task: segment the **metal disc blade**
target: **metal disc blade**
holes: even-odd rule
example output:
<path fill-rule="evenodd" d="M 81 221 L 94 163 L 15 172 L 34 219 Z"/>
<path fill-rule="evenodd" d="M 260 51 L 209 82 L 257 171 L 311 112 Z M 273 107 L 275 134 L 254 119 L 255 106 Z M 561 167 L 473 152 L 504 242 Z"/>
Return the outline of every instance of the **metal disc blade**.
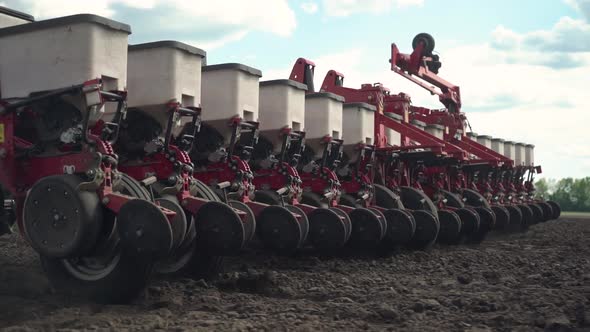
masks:
<path fill-rule="evenodd" d="M 244 247 L 245 241 L 245 234 L 243 224 L 237 213 L 229 206 L 223 203 L 210 201 L 199 208 L 195 215 L 196 239 L 197 246 L 202 250 L 208 253 L 218 255 L 232 255 L 237 253 Z"/>
<path fill-rule="evenodd" d="M 470 236 L 468 240 L 473 243 L 481 243 L 485 238 L 489 232 L 495 228 L 496 216 L 492 209 L 484 207 L 476 207 L 475 210 L 476 211 L 480 221 L 480 226 L 477 232 Z"/>
<path fill-rule="evenodd" d="M 381 226 L 381 227 L 383 230 L 383 236 L 380 238 L 383 239 L 383 238 L 387 232 L 387 220 L 383 212 L 373 207 L 368 207 L 369 211 L 370 210 L 378 216 Z"/>
<path fill-rule="evenodd" d="M 311 212 L 308 216 L 310 224 L 309 236 L 310 242 L 316 250 L 325 251 L 329 251 L 341 248 L 343 247 L 348 239 L 347 236 L 347 228 L 344 219 L 341 218 L 338 211 L 332 209 L 322 208 L 317 208 Z"/>
<path fill-rule="evenodd" d="M 460 218 L 455 212 L 448 210 L 439 210 L 438 212 L 440 224 L 440 231 L 438 235 L 438 242 L 441 243 L 448 244 L 457 243 L 460 237 L 461 233 L 462 223 Z"/>
<path fill-rule="evenodd" d="M 416 228 L 416 222 L 412 214 L 407 211 L 398 209 L 389 209 L 384 212 L 388 225 L 386 235 L 383 242 L 389 247 L 401 246 L 410 242 L 414 235 Z"/>
<path fill-rule="evenodd" d="M 440 228 L 440 224 L 438 219 L 434 215 L 427 211 L 421 210 L 411 211 L 416 223 L 416 228 L 414 236 L 410 242 L 410 246 L 418 249 L 424 249 L 428 248 L 434 244 L 438 236 Z"/>
<path fill-rule="evenodd" d="M 346 240 L 347 242 L 350 238 L 352 229 L 352 222 L 348 214 L 342 210 L 338 208 L 334 207 L 330 207 L 329 209 L 337 214 L 341 219 L 344 224 L 346 231 Z"/>
<path fill-rule="evenodd" d="M 381 222 L 376 214 L 371 210 L 364 208 L 356 208 L 349 213 L 352 223 L 352 234 L 349 243 L 352 247 L 363 250 L 370 250 L 378 247 L 383 237 L 385 231 L 382 226 Z"/>
<path fill-rule="evenodd" d="M 257 220 L 257 234 L 263 244 L 269 249 L 283 253 L 289 253 L 298 249 L 301 242 L 301 231 L 299 223 L 296 217 L 288 210 L 280 206 L 268 206 L 259 213 Z"/>
<path fill-rule="evenodd" d="M 176 213 L 170 224 L 172 231 L 173 239 L 173 243 L 172 248 L 175 249 L 179 247 L 183 241 L 186 234 L 187 228 L 187 220 L 186 215 L 184 211 L 181 206 L 177 203 L 175 197 L 165 197 L 159 198 L 155 201 L 161 206 Z"/>
<path fill-rule="evenodd" d="M 460 208 L 453 211 L 460 217 L 462 223 L 461 236 L 463 237 L 472 235 L 476 233 L 480 230 L 481 222 L 479 214 L 476 212 L 477 208 Z"/>
<path fill-rule="evenodd" d="M 496 217 L 496 222 L 494 228 L 494 230 L 503 230 L 507 228 L 505 227 L 508 227 L 510 219 L 510 215 L 508 211 L 505 207 L 496 205 L 491 207 Z"/>
<path fill-rule="evenodd" d="M 233 208 L 246 213 L 245 221 L 243 219 L 243 224 L 245 236 L 247 242 L 251 241 L 256 231 L 256 223 L 255 216 L 253 212 L 248 205 L 239 201 L 229 200 L 227 204 Z"/>
<path fill-rule="evenodd" d="M 520 209 L 516 206 L 512 205 L 508 205 L 504 207 L 509 211 L 510 217 L 509 226 L 505 229 L 510 232 L 520 229 L 523 222 L 523 214 Z"/>
<path fill-rule="evenodd" d="M 297 214 L 301 216 L 298 220 L 300 226 L 301 234 L 301 239 L 299 244 L 298 247 L 302 247 L 307 239 L 309 231 L 310 226 L 308 217 L 303 210 L 298 207 L 291 205 L 285 205 L 284 207 L 291 212 L 295 214 Z"/>
<path fill-rule="evenodd" d="M 153 255 L 161 257 L 169 253 L 172 247 L 173 239 L 172 230 L 169 222 L 164 213 L 155 204 L 145 200 L 139 199 L 133 199 L 124 204 L 119 211 L 117 218 L 117 223 L 119 234 L 124 245 L 138 254 Z"/>

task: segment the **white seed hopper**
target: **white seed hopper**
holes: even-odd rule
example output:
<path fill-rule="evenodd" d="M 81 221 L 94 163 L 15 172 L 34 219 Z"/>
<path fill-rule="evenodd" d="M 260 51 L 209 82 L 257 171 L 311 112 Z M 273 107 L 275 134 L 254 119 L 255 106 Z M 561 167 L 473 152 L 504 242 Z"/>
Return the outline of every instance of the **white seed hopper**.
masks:
<path fill-rule="evenodd" d="M 201 96 L 202 120 L 216 129 L 223 135 L 227 144 L 231 138 L 231 131 L 228 125 L 228 121 L 232 118 L 237 116 L 246 121 L 259 121 L 259 80 L 262 75 L 260 70 L 238 63 L 226 63 L 224 64 L 210 65 L 202 67 L 202 85 Z"/>
<path fill-rule="evenodd" d="M 492 137 L 488 135 L 478 135 L 477 138 L 477 142 L 482 145 L 490 149 L 492 148 Z"/>
<path fill-rule="evenodd" d="M 128 25 L 94 15 L 80 14 L 7 27 L 0 30 L 0 58 L 2 62 L 0 69 L 0 94 L 2 98 L 25 97 L 33 92 L 60 88 L 82 83 L 93 78 L 102 78 L 106 90 L 122 90 L 126 87 L 128 35 L 132 32 Z"/>
<path fill-rule="evenodd" d="M 491 143 L 491 148 L 497 153 L 504 155 L 504 146 L 505 140 L 501 138 L 492 138 Z"/>
<path fill-rule="evenodd" d="M 206 56 L 205 51 L 186 44 L 174 41 L 160 41 L 134 45 L 129 45 L 128 64 L 128 106 L 140 108 L 158 120 L 164 129 L 169 118 L 164 105 L 173 100 L 181 102 L 183 106 L 199 106 L 201 101 L 201 68 Z M 175 129 L 174 134 L 178 134 L 184 123 L 191 121 L 185 117 Z"/>
<path fill-rule="evenodd" d="M 514 160 L 516 166 L 524 165 L 525 161 L 525 143 L 517 142 L 515 145 L 515 156 Z"/>
<path fill-rule="evenodd" d="M 478 134 L 474 132 L 468 132 L 466 135 L 467 137 L 473 141 L 477 141 L 477 138 Z"/>
<path fill-rule="evenodd" d="M 388 144 L 392 146 L 400 146 L 401 144 L 401 137 L 400 133 L 394 130 L 389 128 L 385 128 L 385 132 L 387 139 Z M 403 122 L 403 116 L 400 115 L 395 113 L 389 112 L 385 112 L 384 114 L 388 117 L 399 123 Z"/>
<path fill-rule="evenodd" d="M 306 139 L 307 145 L 311 147 L 316 154 L 315 158 L 320 158 L 323 150 L 321 143 L 322 138 L 327 135 L 337 139 L 342 139 L 342 133 L 343 129 L 342 124 L 343 106 L 344 98 L 335 94 L 326 92 L 306 94 L 305 103 L 305 111 Z"/>
<path fill-rule="evenodd" d="M 373 145 L 375 115 L 376 107 L 367 103 L 359 102 L 355 102 L 353 103 L 344 103 L 343 108 L 342 122 L 343 132 L 346 138 L 344 142 L 344 151 L 350 159 L 350 162 L 354 162 L 359 153 L 355 149 L 359 143 L 370 145 Z"/>
<path fill-rule="evenodd" d="M 427 124 L 425 129 L 426 131 L 427 132 L 433 136 L 437 137 L 439 139 L 443 140 L 444 138 L 445 127 L 441 125 L 437 124 Z"/>
<path fill-rule="evenodd" d="M 535 164 L 534 159 L 534 151 L 535 145 L 531 144 L 526 144 L 525 147 L 525 164 L 528 166 L 532 166 Z"/>
<path fill-rule="evenodd" d="M 305 128 L 305 93 L 307 90 L 307 86 L 296 81 L 285 79 L 280 79 L 260 82 L 259 112 L 260 130 L 260 135 L 271 141 L 276 152 L 280 151 L 282 141 L 280 130 L 284 128 L 289 128 L 296 131 L 303 131 Z"/>
<path fill-rule="evenodd" d="M 504 144 L 504 156 L 514 161 L 515 159 L 515 143 L 512 141 L 505 141 Z"/>
<path fill-rule="evenodd" d="M 413 120 L 410 121 L 410 123 L 419 129 L 423 130 L 424 131 L 426 130 L 426 126 L 427 124 L 425 122 L 413 119 Z"/>

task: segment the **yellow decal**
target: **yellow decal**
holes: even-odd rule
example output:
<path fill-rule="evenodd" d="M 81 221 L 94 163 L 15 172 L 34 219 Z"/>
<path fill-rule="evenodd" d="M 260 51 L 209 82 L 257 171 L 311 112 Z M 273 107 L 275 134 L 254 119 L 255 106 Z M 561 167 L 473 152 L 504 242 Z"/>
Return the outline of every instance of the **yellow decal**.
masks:
<path fill-rule="evenodd" d="M 5 138 L 4 137 L 4 124 L 2 123 L 0 123 L 0 143 L 4 143 Z"/>

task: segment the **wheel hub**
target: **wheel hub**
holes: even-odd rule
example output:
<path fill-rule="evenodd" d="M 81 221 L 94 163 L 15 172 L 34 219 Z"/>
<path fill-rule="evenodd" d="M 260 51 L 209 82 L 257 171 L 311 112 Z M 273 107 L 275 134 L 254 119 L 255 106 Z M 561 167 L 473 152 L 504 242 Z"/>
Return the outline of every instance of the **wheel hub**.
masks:
<path fill-rule="evenodd" d="M 102 222 L 102 208 L 97 194 L 93 192 L 78 191 L 77 186 L 82 180 L 72 175 L 59 175 L 44 178 L 40 180 L 30 189 L 24 204 L 23 224 L 25 232 L 33 248 L 44 256 L 54 258 L 63 258 L 83 255 L 96 244 Z"/>

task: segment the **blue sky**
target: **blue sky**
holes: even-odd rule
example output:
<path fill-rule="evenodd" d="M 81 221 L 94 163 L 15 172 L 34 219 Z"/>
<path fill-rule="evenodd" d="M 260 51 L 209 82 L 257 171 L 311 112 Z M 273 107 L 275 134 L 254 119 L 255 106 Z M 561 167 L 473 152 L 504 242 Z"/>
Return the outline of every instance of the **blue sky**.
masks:
<path fill-rule="evenodd" d="M 166 0 L 0 0 L 0 4 L 30 13 L 40 19 L 79 13 L 93 13 L 131 24 L 130 44 L 166 39 L 182 41 L 207 50 L 209 63 L 239 62 L 261 69 L 265 79 L 286 78 L 295 59 L 301 56 L 316 61 L 316 80 L 321 81 L 326 70 L 335 69 L 346 74 L 345 85 L 355 87 L 363 83 L 382 82 L 394 92 L 405 92 L 410 94 L 415 105 L 439 108 L 438 99 L 389 71 L 389 43 L 394 42 L 404 51 L 411 52 L 411 40 L 418 32 L 429 32 L 434 36 L 443 64 L 440 75 L 461 86 L 465 111 L 475 132 L 536 144 L 536 160 L 543 165 L 544 176 L 556 178 L 590 176 L 590 101 L 584 88 L 590 83 L 590 0 L 498 0 L 494 1 L 440 0 L 308 0 L 298 1 L 276 0 Z"/>

